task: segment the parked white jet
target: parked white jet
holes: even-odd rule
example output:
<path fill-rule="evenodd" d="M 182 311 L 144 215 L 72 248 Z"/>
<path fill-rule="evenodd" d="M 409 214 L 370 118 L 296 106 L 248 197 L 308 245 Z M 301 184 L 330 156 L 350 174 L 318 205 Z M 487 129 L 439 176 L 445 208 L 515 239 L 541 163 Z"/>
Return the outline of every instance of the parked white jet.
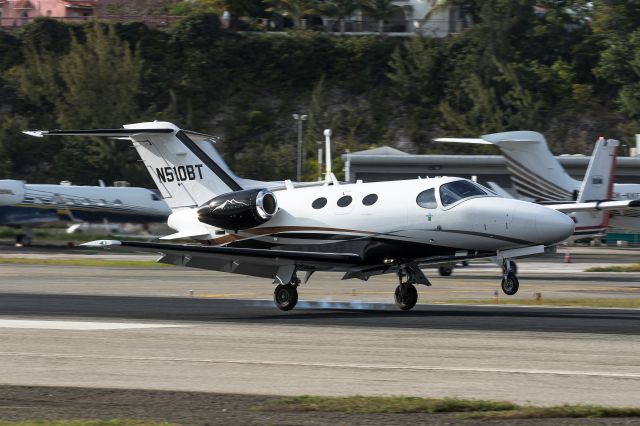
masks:
<path fill-rule="evenodd" d="M 30 245 L 32 227 L 59 222 L 112 223 L 150 223 L 165 222 L 171 211 L 157 193 L 145 188 L 133 187 L 80 186 L 66 184 L 57 185 L 41 184 L 31 184 L 16 180 L 0 180 L 0 225 L 20 228 L 24 231 L 17 236 L 17 244 Z"/>
<path fill-rule="evenodd" d="M 523 201 L 501 198 L 491 191 L 469 180 L 449 177 L 373 183 L 339 184 L 334 179 L 320 187 L 297 187 L 289 182 L 281 189 L 252 187 L 255 181 L 241 181 L 213 158 L 218 158 L 207 136 L 182 130 L 167 121 L 125 125 L 123 129 L 107 130 L 62 130 L 26 132 L 34 136 L 65 135 L 101 136 L 123 138 L 132 142 L 172 211 L 167 224 L 178 232 L 164 239 L 191 238 L 201 241 L 202 245 L 131 242 L 125 241 L 98 241 L 88 244 L 96 246 L 163 253 L 159 262 L 275 279 L 274 301 L 281 310 L 291 310 L 298 300 L 299 273 L 305 273 L 304 282 L 316 271 L 345 271 L 344 279 L 357 278 L 365 280 L 376 274 L 397 273 L 400 282 L 395 291 L 395 303 L 403 310 L 411 309 L 417 302 L 416 284 L 431 285 L 419 266 L 478 258 L 491 258 L 503 267 L 502 290 L 513 295 L 518 289 L 518 280 L 510 265 L 511 258 L 542 253 L 545 246 L 564 240 L 574 232 L 574 222 L 566 215 L 543 206 Z"/>
<path fill-rule="evenodd" d="M 576 235 L 587 235 L 599 233 L 608 227 L 612 227 L 633 230 L 640 230 L 640 201 L 640 184 L 615 184 L 615 158 L 619 142 L 614 140 L 599 140 L 595 147 L 588 171 L 583 181 L 576 180 L 569 176 L 562 166 L 549 150 L 546 140 L 542 134 L 530 131 L 515 131 L 485 135 L 478 138 L 440 138 L 434 140 L 440 142 L 454 142 L 480 144 L 493 144 L 499 147 L 504 157 L 515 189 L 519 197 L 538 202 L 562 202 L 561 207 L 567 212 L 591 211 L 587 213 L 573 215 L 577 220 Z M 572 209 L 569 205 L 574 200 L 579 202 L 598 201 L 598 209 L 593 209 L 584 204 L 582 209 Z M 629 201 L 628 203 L 613 204 L 608 200 Z M 597 212 L 611 209 L 611 216 Z"/>

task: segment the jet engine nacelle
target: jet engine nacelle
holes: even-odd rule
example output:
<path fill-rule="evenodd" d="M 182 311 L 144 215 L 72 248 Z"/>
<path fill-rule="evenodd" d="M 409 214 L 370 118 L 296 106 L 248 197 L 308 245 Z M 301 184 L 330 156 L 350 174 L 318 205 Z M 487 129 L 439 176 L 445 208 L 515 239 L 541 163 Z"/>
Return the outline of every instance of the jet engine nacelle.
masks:
<path fill-rule="evenodd" d="M 18 204 L 23 202 L 25 194 L 25 186 L 22 181 L 14 180 L 0 180 L 0 206 L 8 206 Z"/>
<path fill-rule="evenodd" d="M 251 228 L 262 224 L 266 222 L 274 216 L 278 209 L 277 200 L 274 194 L 270 191 L 266 189 L 253 189 L 251 190 L 244 190 L 220 195 L 214 198 L 199 208 L 197 212 L 199 221 L 222 229 L 233 230 L 238 230 Z"/>

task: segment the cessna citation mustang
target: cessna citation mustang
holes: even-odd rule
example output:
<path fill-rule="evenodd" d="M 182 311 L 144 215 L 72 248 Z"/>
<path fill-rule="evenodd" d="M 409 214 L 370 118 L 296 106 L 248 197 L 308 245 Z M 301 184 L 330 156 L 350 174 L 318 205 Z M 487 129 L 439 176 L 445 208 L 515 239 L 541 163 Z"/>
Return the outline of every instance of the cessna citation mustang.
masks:
<path fill-rule="evenodd" d="M 114 137 L 131 141 L 172 211 L 167 224 L 178 232 L 161 239 L 189 238 L 200 241 L 200 245 L 119 241 L 94 241 L 86 245 L 108 248 L 162 253 L 158 262 L 274 279 L 274 301 L 278 308 L 285 311 L 294 308 L 298 299 L 299 273 L 305 284 L 315 271 L 339 271 L 345 273 L 343 279 L 356 278 L 365 280 L 374 275 L 393 273 L 400 277 L 394 299 L 401 310 L 414 308 L 418 298 L 416 284 L 431 285 L 419 266 L 478 258 L 491 258 L 503 268 L 502 289 L 506 294 L 516 294 L 519 284 L 510 259 L 544 252 L 544 247 L 564 240 L 574 233 L 574 223 L 567 215 L 540 205 L 518 200 L 501 198 L 491 191 L 469 180 L 451 177 L 370 183 L 340 184 L 331 175 L 327 182 L 313 185 L 253 181 L 239 178 L 229 170 L 211 144 L 212 137 L 183 130 L 166 121 L 125 125 L 123 129 L 107 130 L 62 130 L 25 132 L 33 136 L 70 135 Z"/>

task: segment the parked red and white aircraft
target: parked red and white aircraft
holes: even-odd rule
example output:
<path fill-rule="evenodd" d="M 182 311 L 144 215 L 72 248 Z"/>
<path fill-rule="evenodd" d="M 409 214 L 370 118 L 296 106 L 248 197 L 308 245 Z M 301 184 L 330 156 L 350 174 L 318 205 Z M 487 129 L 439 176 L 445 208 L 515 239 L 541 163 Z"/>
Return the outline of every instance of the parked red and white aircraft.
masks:
<path fill-rule="evenodd" d="M 26 133 L 35 136 L 71 135 L 117 137 L 132 142 L 172 211 L 167 224 L 177 232 L 162 239 L 193 238 L 202 244 L 151 243 L 107 240 L 92 242 L 90 246 L 162 253 L 159 262 L 268 278 L 275 283 L 274 300 L 278 308 L 288 311 L 295 306 L 298 298 L 298 284 L 307 282 L 315 271 L 342 271 L 345 279 L 356 278 L 366 280 L 375 274 L 396 273 L 400 282 L 395 291 L 395 303 L 403 310 L 414 308 L 418 298 L 415 284 L 431 285 L 419 266 L 439 264 L 478 258 L 491 258 L 503 268 L 502 289 L 506 294 L 516 294 L 519 284 L 509 259 L 543 253 L 544 247 L 564 240 L 574 233 L 574 223 L 567 215 L 547 207 L 524 201 L 503 198 L 486 188 L 469 180 L 452 177 L 369 183 L 340 184 L 331 176 L 323 185 L 305 186 L 285 181 L 284 185 L 240 179 L 231 172 L 212 146 L 210 136 L 183 130 L 168 122 L 150 122 L 125 125 L 123 129 L 35 131 Z"/>

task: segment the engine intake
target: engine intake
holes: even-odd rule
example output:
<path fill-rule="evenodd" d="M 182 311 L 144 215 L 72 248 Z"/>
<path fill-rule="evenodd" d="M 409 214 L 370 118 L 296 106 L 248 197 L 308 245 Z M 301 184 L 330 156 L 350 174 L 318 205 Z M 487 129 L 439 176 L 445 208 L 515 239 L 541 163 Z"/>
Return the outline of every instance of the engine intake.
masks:
<path fill-rule="evenodd" d="M 277 200 L 274 194 L 270 191 L 266 189 L 253 189 L 249 190 L 238 191 L 220 195 L 214 198 L 199 208 L 197 212 L 199 221 L 222 229 L 233 230 L 238 230 L 251 228 L 262 224 L 266 222 L 274 216 L 278 209 Z"/>

